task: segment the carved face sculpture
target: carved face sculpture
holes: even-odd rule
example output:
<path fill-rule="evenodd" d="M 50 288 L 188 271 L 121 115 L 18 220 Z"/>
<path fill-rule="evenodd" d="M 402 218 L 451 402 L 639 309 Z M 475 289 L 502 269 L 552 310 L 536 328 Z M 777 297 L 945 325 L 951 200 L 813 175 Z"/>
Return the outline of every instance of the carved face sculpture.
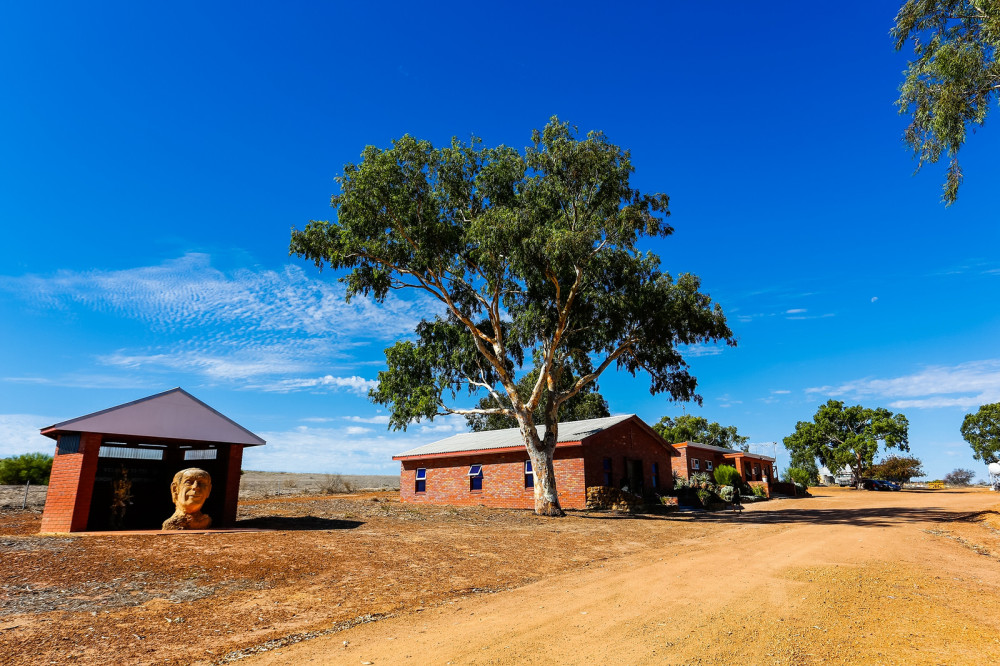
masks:
<path fill-rule="evenodd" d="M 175 506 L 178 512 L 190 514 L 200 511 L 208 497 L 211 490 L 211 477 L 206 471 L 196 468 L 189 468 L 180 471 L 175 475 L 171 485 L 171 490 Z"/>

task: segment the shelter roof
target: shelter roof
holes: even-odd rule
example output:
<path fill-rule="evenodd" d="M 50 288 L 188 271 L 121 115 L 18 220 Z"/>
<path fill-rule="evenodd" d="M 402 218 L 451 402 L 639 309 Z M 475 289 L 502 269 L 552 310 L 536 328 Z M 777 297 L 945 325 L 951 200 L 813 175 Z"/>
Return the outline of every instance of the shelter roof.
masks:
<path fill-rule="evenodd" d="M 473 451 L 480 451 L 524 447 L 524 441 L 518 427 L 517 428 L 467 433 L 462 433 L 415 448 L 393 457 L 397 459 Z M 638 419 L 633 413 L 608 417 L 559 423 L 557 443 L 579 442 L 593 435 L 632 418 Z M 538 426 L 537 431 L 540 438 L 545 436 L 546 426 Z"/>
<path fill-rule="evenodd" d="M 41 433 L 54 439 L 62 432 L 92 432 L 134 438 L 163 439 L 240 444 L 247 446 L 264 445 L 265 441 L 179 387 L 158 394 L 65 421 L 42 429 Z"/>
<path fill-rule="evenodd" d="M 695 442 L 682 442 L 673 444 L 674 448 L 680 448 L 691 447 L 718 452 L 725 454 L 730 454 L 735 457 L 739 456 L 756 459 L 764 460 L 774 462 L 775 458 L 769 456 L 747 452 L 735 449 L 730 449 L 714 445 Z"/>

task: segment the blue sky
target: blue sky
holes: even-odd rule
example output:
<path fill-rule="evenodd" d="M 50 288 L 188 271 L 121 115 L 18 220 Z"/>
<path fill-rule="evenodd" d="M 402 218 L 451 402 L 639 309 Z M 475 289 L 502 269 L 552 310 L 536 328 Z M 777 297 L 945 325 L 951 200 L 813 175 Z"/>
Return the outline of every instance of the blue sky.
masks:
<path fill-rule="evenodd" d="M 957 204 L 947 210 L 939 202 L 943 168 L 931 166 L 918 174 L 900 139 L 905 123 L 893 105 L 907 55 L 894 52 L 888 35 L 898 2 L 849 2 L 831 10 L 801 2 L 650 3 L 635 7 L 602 3 L 398 3 L 23 3 L 5 6 L 0 24 L 0 123 L 0 221 L 0 456 L 53 448 L 38 428 L 179 385 L 269 441 L 245 457 L 249 469 L 393 474 L 391 455 L 463 429 L 464 420 L 448 419 L 387 432 L 385 414 L 364 397 L 382 365 L 382 350 L 432 310 L 426 301 L 405 294 L 378 305 L 359 299 L 345 305 L 337 278 L 287 254 L 289 230 L 330 216 L 334 176 L 368 144 L 384 146 L 405 132 L 441 144 L 454 135 L 522 147 L 553 113 L 632 150 L 638 188 L 670 194 L 675 236 L 647 244 L 670 273 L 695 272 L 728 315 L 738 348 L 688 350 L 705 403 L 681 405 L 648 393 L 647 378 L 607 374 L 600 383 L 614 413 L 636 412 L 649 422 L 684 411 L 736 426 L 756 443 L 779 441 L 829 397 L 901 411 L 910 419 L 910 446 L 932 478 L 965 466 L 986 477 L 958 432 L 964 413 L 1000 398 L 1000 224 L 996 213 L 998 117 L 977 132 L 961 152 L 966 178 Z"/>

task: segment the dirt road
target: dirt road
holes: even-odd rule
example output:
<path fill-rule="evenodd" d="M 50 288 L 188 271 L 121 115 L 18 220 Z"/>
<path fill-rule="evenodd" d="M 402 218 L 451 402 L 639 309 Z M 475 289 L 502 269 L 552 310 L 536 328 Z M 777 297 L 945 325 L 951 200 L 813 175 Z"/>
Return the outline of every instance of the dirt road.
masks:
<path fill-rule="evenodd" d="M 389 618 L 246 659 L 255 664 L 342 663 L 346 664 L 737 663 L 1000 663 L 1000 525 L 996 512 L 998 495 L 979 491 L 876 493 L 832 489 L 813 499 L 771 502 L 751 507 L 739 522 L 727 521 L 696 537 L 672 542 L 670 528 L 664 529 L 661 545 L 588 567 L 560 573 L 515 590 L 454 600 L 434 607 L 410 609 Z M 546 557 L 545 553 L 524 553 L 526 559 Z"/>

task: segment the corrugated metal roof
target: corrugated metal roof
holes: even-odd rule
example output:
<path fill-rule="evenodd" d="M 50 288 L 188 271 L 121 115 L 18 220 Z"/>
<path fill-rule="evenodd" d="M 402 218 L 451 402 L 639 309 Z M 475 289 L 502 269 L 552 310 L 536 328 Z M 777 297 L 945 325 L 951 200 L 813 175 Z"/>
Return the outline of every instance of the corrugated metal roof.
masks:
<path fill-rule="evenodd" d="M 55 438 L 62 431 L 98 432 L 112 435 L 215 442 L 254 446 L 266 444 L 264 440 L 180 388 L 175 388 L 168 391 L 42 428 L 42 434 Z"/>
<path fill-rule="evenodd" d="M 462 433 L 418 447 L 397 455 L 396 457 L 404 457 L 496 449 L 523 446 L 524 442 L 519 428 L 506 429 L 480 432 Z M 631 418 L 635 414 L 626 414 L 602 418 L 560 423 L 558 430 L 558 442 L 576 442 Z M 545 436 L 545 426 L 538 426 L 537 430 L 540 438 Z"/>
<path fill-rule="evenodd" d="M 740 453 L 746 456 L 770 461 L 774 461 L 775 459 L 765 455 L 746 452 L 736 449 L 730 449 L 718 446 L 695 442 L 684 442 L 674 444 L 675 447 L 688 445 L 693 447 L 725 453 Z"/>

